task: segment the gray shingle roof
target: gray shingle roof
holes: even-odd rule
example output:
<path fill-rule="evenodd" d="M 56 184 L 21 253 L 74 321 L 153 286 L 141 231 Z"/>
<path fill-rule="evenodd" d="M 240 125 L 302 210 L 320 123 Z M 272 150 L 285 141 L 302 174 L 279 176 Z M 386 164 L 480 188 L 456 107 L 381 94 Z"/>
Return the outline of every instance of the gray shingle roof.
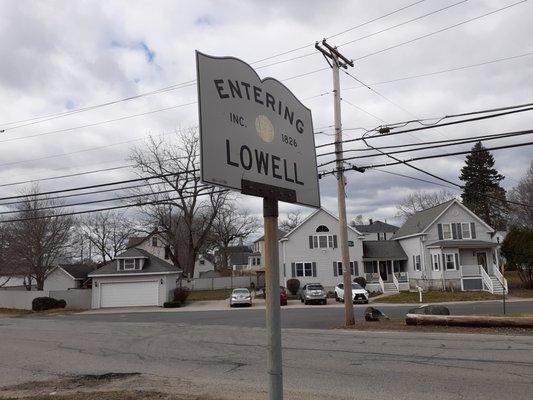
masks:
<path fill-rule="evenodd" d="M 420 233 L 426 229 L 429 225 L 432 222 L 455 200 L 451 200 L 433 207 L 420 211 L 410 216 L 406 221 L 395 234 L 392 239 L 396 239 L 401 237 Z"/>
<path fill-rule="evenodd" d="M 363 259 L 395 259 L 406 260 L 407 256 L 400 244 L 396 241 L 388 240 L 383 240 L 381 241 L 363 241 Z"/>
<path fill-rule="evenodd" d="M 87 279 L 88 274 L 96 269 L 96 265 L 78 264 L 60 264 L 60 267 L 73 277 L 78 280 L 83 280 Z"/>
<path fill-rule="evenodd" d="M 117 263 L 116 259 L 109 262 L 95 271 L 89 274 L 90 278 L 101 275 L 130 275 L 148 273 L 154 273 L 181 272 L 174 265 L 149 253 L 143 249 L 135 248 L 131 248 L 120 254 L 117 258 L 130 257 L 142 257 L 148 259 L 142 270 L 137 270 L 117 271 Z"/>
<path fill-rule="evenodd" d="M 400 229 L 399 227 L 380 221 L 375 221 L 371 224 L 355 225 L 355 229 L 362 233 L 368 233 L 387 232 L 391 232 L 393 233 Z"/>
<path fill-rule="evenodd" d="M 477 248 L 494 247 L 498 246 L 498 243 L 480 240 L 441 240 L 428 244 L 427 247 L 431 246 L 447 248 Z"/>
<path fill-rule="evenodd" d="M 284 237 L 286 234 L 285 232 L 279 229 L 278 230 L 278 240 Z M 264 239 L 264 235 L 260 236 L 262 237 L 257 238 L 254 242 L 254 243 L 265 240 Z"/>

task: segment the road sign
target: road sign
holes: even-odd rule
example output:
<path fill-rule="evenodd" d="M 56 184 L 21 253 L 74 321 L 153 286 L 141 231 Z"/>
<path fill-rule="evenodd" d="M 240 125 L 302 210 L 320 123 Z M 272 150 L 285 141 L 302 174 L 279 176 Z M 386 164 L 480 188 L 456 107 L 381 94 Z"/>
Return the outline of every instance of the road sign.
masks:
<path fill-rule="evenodd" d="M 196 52 L 200 121 L 201 161 L 201 173 L 202 181 L 239 190 L 244 193 L 269 197 L 259 190 L 284 193 L 277 199 L 320 208 L 320 201 L 313 129 L 311 111 L 300 102 L 289 89 L 276 79 L 270 78 L 261 79 L 251 66 L 237 58 L 229 57 L 215 57 Z"/>

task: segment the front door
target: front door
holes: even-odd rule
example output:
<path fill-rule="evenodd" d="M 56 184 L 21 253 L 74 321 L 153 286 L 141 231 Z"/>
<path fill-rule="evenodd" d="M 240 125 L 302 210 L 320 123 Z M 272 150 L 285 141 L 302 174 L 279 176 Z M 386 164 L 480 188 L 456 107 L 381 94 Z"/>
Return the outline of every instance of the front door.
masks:
<path fill-rule="evenodd" d="M 479 252 L 475 254 L 477 255 L 477 261 L 478 265 L 482 266 L 487 273 L 489 273 L 487 263 L 487 257 L 485 252 Z"/>
<path fill-rule="evenodd" d="M 383 281 L 387 281 L 388 277 L 387 269 L 387 265 L 386 261 L 380 261 L 379 264 L 379 271 L 381 278 Z"/>

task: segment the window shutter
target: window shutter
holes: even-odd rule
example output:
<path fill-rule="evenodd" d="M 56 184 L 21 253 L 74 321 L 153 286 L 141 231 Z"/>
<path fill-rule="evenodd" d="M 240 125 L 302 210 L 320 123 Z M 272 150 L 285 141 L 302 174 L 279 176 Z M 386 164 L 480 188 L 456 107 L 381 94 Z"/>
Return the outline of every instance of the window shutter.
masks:
<path fill-rule="evenodd" d="M 446 267 L 446 259 L 445 254 L 442 254 L 442 269 L 444 272 L 447 268 Z"/>
<path fill-rule="evenodd" d="M 309 236 L 309 248 L 312 249 L 313 249 L 313 236 Z"/>
<path fill-rule="evenodd" d="M 452 237 L 453 239 L 457 239 L 457 224 L 455 223 L 453 223 L 451 224 L 452 228 Z"/>
<path fill-rule="evenodd" d="M 333 248 L 337 248 L 338 243 L 337 240 L 337 235 L 333 235 Z"/>
<path fill-rule="evenodd" d="M 463 238 L 462 231 L 462 223 L 458 223 L 457 226 L 457 233 L 458 239 L 462 239 Z"/>
<path fill-rule="evenodd" d="M 283 276 L 286 277 L 286 266 L 284 262 L 283 265 Z"/>
<path fill-rule="evenodd" d="M 472 222 L 471 225 L 471 235 L 472 239 L 475 239 L 476 237 L 475 223 Z"/>
<path fill-rule="evenodd" d="M 313 277 L 316 277 L 317 275 L 316 266 L 316 262 L 312 262 L 312 271 Z"/>
<path fill-rule="evenodd" d="M 439 240 L 443 240 L 443 235 L 442 224 L 438 224 L 438 236 Z"/>
<path fill-rule="evenodd" d="M 291 263 L 291 276 L 294 278 L 296 275 L 295 267 L 295 263 L 293 263 L 295 262 Z"/>
<path fill-rule="evenodd" d="M 456 269 L 459 269 L 459 257 L 458 253 L 455 253 L 455 259 Z"/>
<path fill-rule="evenodd" d="M 416 260 L 414 255 L 412 256 L 413 258 L 413 270 L 417 271 L 416 270 Z"/>
<path fill-rule="evenodd" d="M 354 261 L 353 264 L 353 275 L 355 276 L 359 276 L 358 265 L 358 261 Z"/>
<path fill-rule="evenodd" d="M 338 276 L 337 262 L 335 261 L 333 261 L 333 274 L 334 276 Z"/>

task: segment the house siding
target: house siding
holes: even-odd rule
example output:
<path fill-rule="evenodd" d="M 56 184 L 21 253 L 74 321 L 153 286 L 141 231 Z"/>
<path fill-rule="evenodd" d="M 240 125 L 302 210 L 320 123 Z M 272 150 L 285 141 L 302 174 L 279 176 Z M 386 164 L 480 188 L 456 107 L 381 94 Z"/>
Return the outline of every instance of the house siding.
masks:
<path fill-rule="evenodd" d="M 76 281 L 65 273 L 64 271 L 56 267 L 46 278 L 43 286 L 43 290 L 47 291 L 60 290 L 65 290 L 69 289 L 76 288 Z"/>
<path fill-rule="evenodd" d="M 302 286 L 311 282 L 321 282 L 326 289 L 331 289 L 337 284 L 342 281 L 342 277 L 334 276 L 333 267 L 333 261 L 340 261 L 342 260 L 340 247 L 334 248 L 315 248 L 311 249 L 309 245 L 309 236 L 316 235 L 316 228 L 321 225 L 328 226 L 329 233 L 317 233 L 320 234 L 337 235 L 337 246 L 340 246 L 339 224 L 337 219 L 333 217 L 323 210 L 321 210 L 306 221 L 287 238 L 281 241 L 280 284 L 285 286 L 287 280 L 292 278 L 292 263 L 303 262 L 312 262 L 316 263 L 316 276 L 304 277 L 295 276 L 296 279 L 300 280 Z M 353 230 L 348 229 L 348 240 L 354 242 L 354 247 L 349 247 L 350 261 L 357 261 L 359 275 L 363 274 L 363 270 L 362 257 L 363 253 L 362 240 Z"/>

